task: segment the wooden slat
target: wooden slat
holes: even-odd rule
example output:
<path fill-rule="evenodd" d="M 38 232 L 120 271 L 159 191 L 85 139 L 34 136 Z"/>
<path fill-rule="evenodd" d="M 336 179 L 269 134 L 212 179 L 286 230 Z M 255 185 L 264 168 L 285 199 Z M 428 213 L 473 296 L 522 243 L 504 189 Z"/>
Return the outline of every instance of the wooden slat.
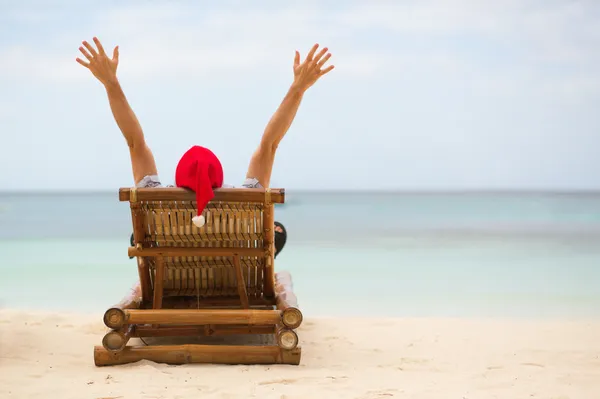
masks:
<path fill-rule="evenodd" d="M 136 201 L 195 201 L 196 197 L 193 191 L 183 188 L 161 188 L 136 188 Z M 225 202 L 249 202 L 264 203 L 265 199 L 265 189 L 259 188 L 254 189 L 242 188 L 221 188 L 214 190 L 215 196 L 212 200 L 212 202 L 220 201 Z M 285 203 L 285 189 L 271 189 L 271 203 Z M 132 188 L 119 188 L 119 201 L 130 201 Z"/>

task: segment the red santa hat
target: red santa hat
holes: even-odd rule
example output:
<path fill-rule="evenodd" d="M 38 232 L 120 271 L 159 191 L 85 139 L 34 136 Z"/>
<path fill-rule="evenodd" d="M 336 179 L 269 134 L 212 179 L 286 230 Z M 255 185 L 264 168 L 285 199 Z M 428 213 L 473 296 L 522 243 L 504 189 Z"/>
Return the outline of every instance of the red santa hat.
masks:
<path fill-rule="evenodd" d="M 223 181 L 223 171 L 221 163 L 214 153 L 208 149 L 200 146 L 193 146 L 183 155 L 178 164 L 176 170 L 175 182 L 177 187 L 183 187 L 195 191 L 198 210 L 196 215 L 192 220 L 197 227 L 202 227 L 205 223 L 205 219 L 202 214 L 206 206 L 214 196 L 213 188 L 221 188 Z"/>

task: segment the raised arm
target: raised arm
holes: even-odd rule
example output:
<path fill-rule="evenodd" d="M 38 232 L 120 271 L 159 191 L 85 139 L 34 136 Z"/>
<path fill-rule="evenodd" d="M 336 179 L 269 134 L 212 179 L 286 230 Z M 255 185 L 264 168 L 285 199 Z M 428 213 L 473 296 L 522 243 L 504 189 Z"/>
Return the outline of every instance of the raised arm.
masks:
<path fill-rule="evenodd" d="M 265 129 L 258 148 L 253 155 L 247 173 L 247 178 L 256 178 L 263 187 L 269 187 L 275 155 L 278 146 L 293 122 L 302 100 L 304 93 L 322 76 L 334 69 L 333 65 L 322 69 L 331 56 L 326 47 L 314 55 L 319 47 L 316 43 L 309 52 L 305 60 L 300 64 L 300 54 L 296 50 L 294 62 L 294 79 L 292 84 L 280 105 L 270 120 Z"/>
<path fill-rule="evenodd" d="M 95 36 L 93 40 L 96 45 L 97 50 L 86 41 L 82 42 L 83 46 L 78 49 L 88 61 L 77 58 L 76 62 L 89 69 L 92 73 L 105 87 L 113 116 L 125 139 L 129 148 L 135 185 L 146 176 L 158 174 L 153 154 L 146 144 L 142 128 L 135 114 L 129 104 L 118 80 L 116 73 L 119 60 L 119 51 L 118 46 L 114 48 L 112 59 L 108 57 L 99 40 Z"/>

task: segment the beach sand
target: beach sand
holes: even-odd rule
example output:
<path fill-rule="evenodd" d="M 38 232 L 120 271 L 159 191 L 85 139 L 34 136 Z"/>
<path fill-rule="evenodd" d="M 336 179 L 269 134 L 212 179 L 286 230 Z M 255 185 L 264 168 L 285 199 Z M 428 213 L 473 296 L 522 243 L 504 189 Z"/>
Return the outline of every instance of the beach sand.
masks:
<path fill-rule="evenodd" d="M 106 330 L 101 321 L 101 315 L 73 315 L 1 310 L 0 315 L 0 398 L 243 398 L 247 397 L 268 398 L 437 398 L 475 399 L 496 398 L 592 399 L 600 397 L 600 321 L 548 321 L 481 319 L 307 319 L 298 331 L 303 351 L 301 366 L 259 366 L 194 365 L 172 366 L 143 361 L 125 366 L 94 367 L 92 354 L 94 345 L 99 345 Z"/>

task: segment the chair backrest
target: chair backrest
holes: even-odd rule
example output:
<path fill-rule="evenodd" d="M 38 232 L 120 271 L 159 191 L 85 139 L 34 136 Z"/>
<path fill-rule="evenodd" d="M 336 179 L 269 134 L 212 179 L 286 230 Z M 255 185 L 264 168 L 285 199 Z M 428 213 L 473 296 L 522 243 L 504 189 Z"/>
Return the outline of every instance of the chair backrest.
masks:
<path fill-rule="evenodd" d="M 246 294 L 250 301 L 274 298 L 274 247 L 274 203 L 283 203 L 285 199 L 284 189 L 259 189 L 227 188 L 215 190 L 215 196 L 204 211 L 205 224 L 201 229 L 192 224 L 192 217 L 198 213 L 193 191 L 181 188 L 123 188 L 118 191 L 120 200 L 130 202 L 134 232 L 134 246 L 129 251 L 130 255 L 137 256 L 143 296 L 149 302 L 155 289 L 160 289 L 165 300 L 174 297 L 194 297 L 199 301 L 207 301 L 215 304 L 221 299 L 225 305 L 233 298 Z"/>

